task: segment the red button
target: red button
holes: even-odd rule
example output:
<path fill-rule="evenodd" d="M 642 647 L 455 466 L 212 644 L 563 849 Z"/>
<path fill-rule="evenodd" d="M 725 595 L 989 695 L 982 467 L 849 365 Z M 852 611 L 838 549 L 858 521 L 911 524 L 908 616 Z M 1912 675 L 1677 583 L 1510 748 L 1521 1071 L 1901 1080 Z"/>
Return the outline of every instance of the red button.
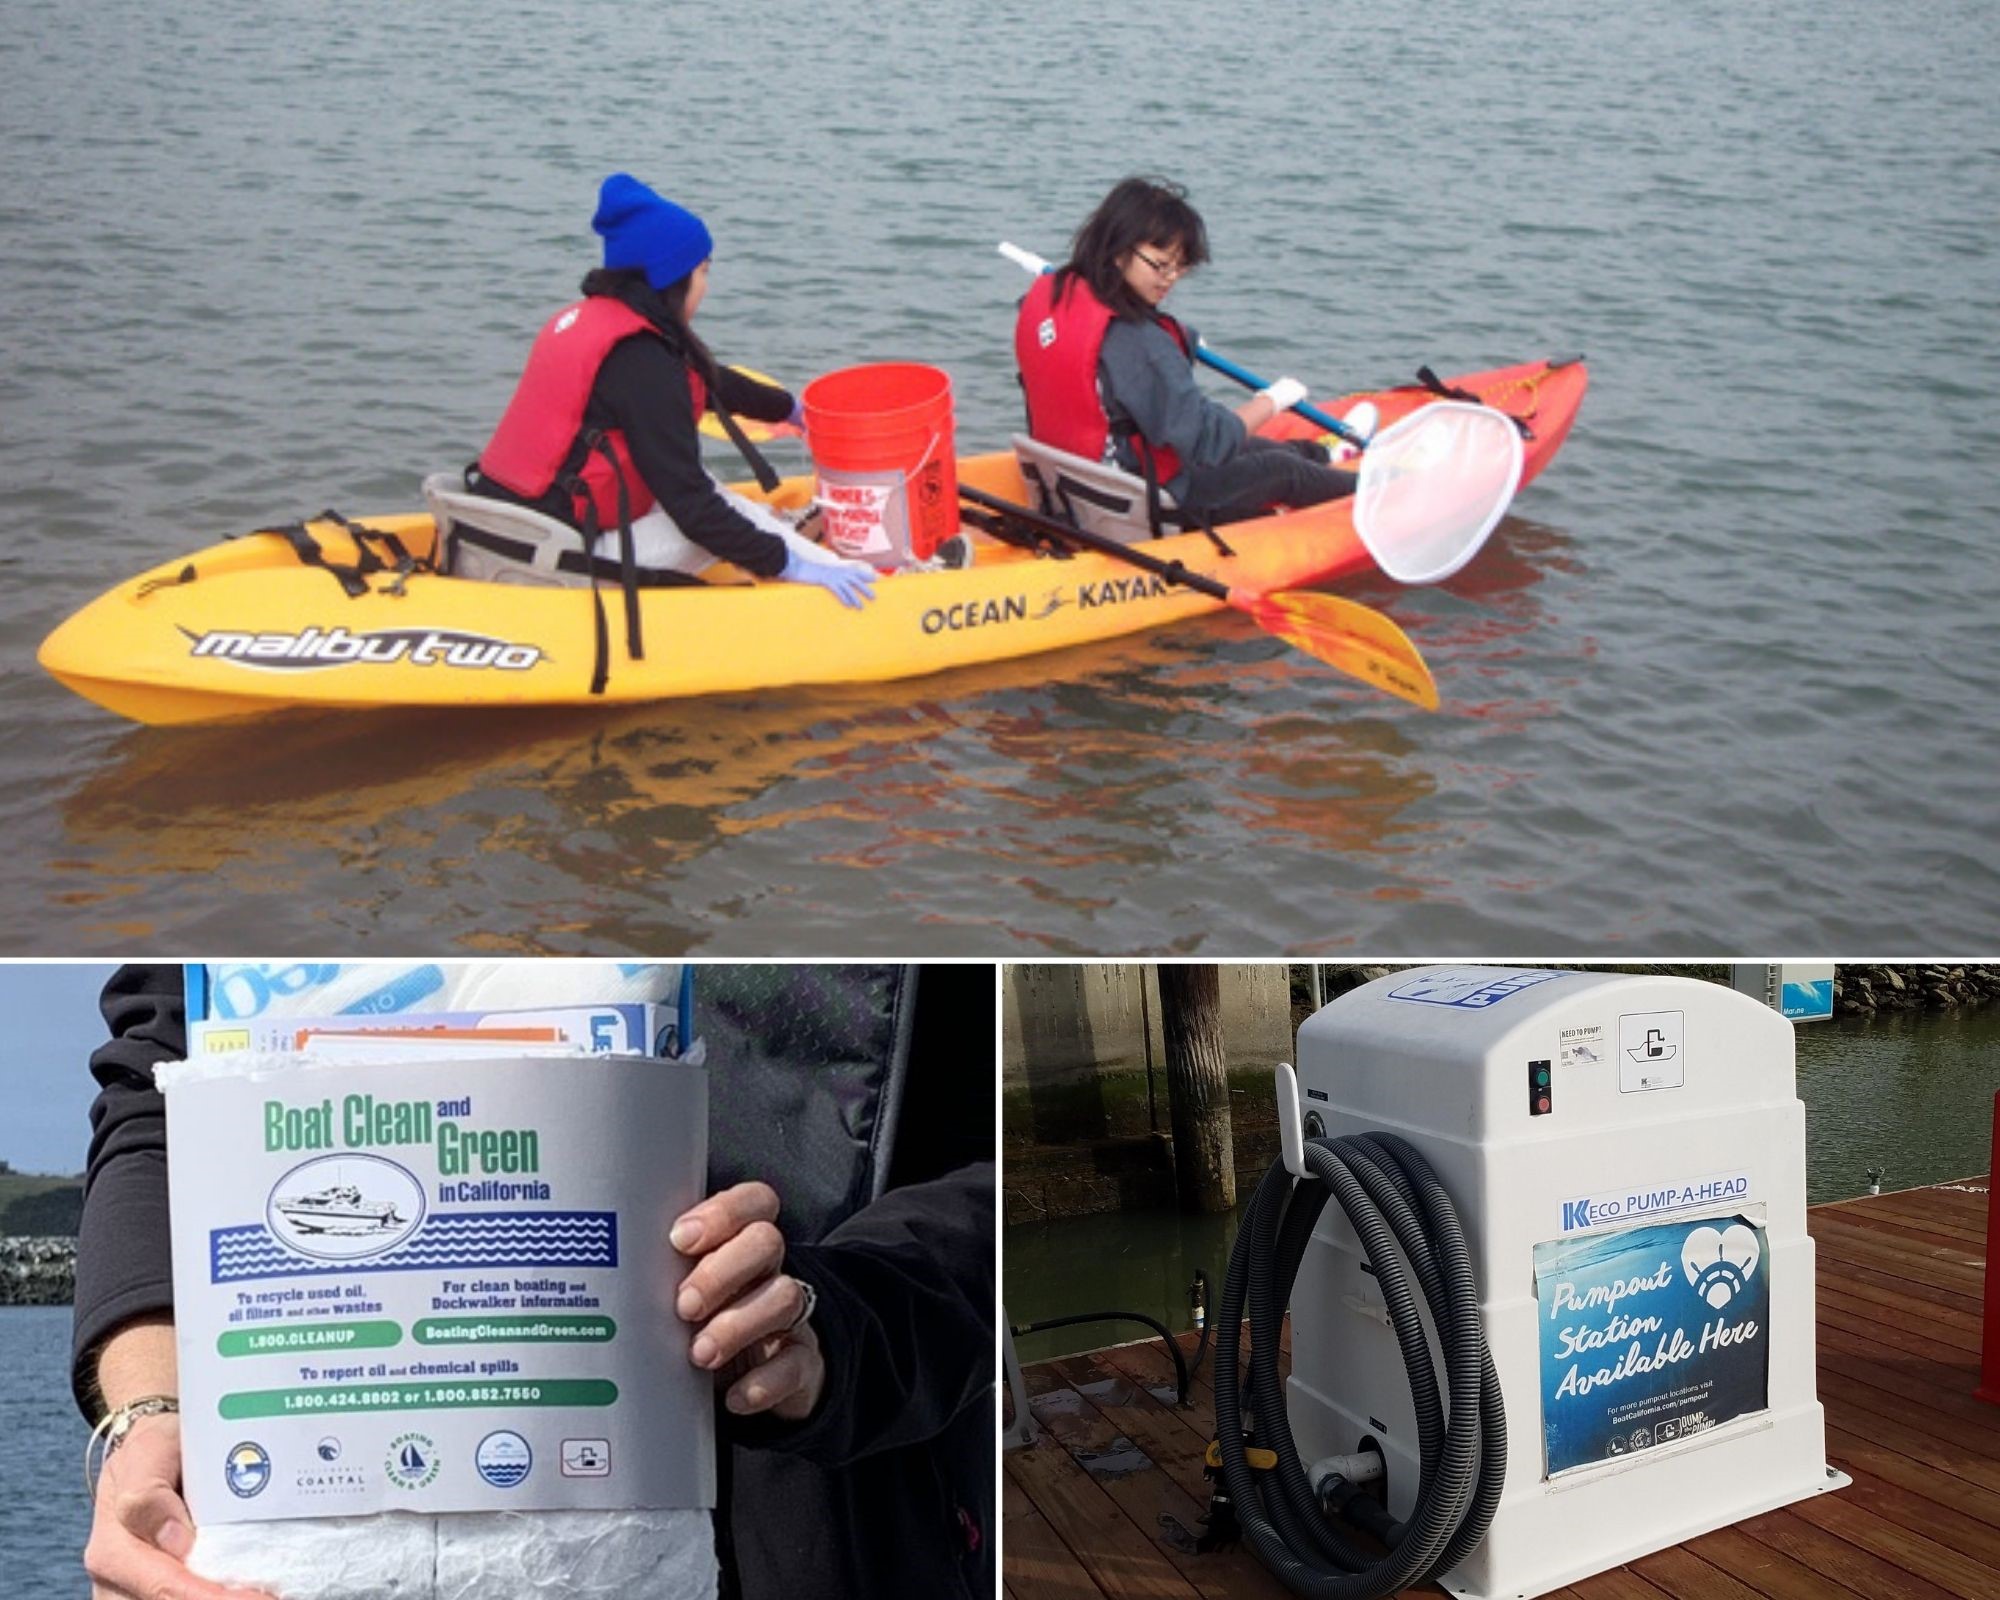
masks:
<path fill-rule="evenodd" d="M 1549 1111 L 1551 1102 L 1547 1097 L 1542 1097 L 1537 1101 L 1539 1111 L 1544 1112 Z"/>

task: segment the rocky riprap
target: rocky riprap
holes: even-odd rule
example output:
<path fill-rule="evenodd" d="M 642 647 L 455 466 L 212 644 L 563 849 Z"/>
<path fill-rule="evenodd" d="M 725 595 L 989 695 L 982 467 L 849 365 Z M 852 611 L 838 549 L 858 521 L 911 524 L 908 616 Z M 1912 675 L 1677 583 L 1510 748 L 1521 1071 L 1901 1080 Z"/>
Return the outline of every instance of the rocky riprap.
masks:
<path fill-rule="evenodd" d="M 1836 1012 L 1862 1014 L 1896 1011 L 1967 1009 L 2000 1003 L 2000 968 L 1990 966 L 1898 963 L 1875 965 L 1841 965 L 1836 967 L 1835 1004 Z"/>
<path fill-rule="evenodd" d="M 0 1237 L 0 1305 L 60 1305 L 72 1303 L 74 1289 L 76 1240 L 70 1238 L 50 1237 Z"/>

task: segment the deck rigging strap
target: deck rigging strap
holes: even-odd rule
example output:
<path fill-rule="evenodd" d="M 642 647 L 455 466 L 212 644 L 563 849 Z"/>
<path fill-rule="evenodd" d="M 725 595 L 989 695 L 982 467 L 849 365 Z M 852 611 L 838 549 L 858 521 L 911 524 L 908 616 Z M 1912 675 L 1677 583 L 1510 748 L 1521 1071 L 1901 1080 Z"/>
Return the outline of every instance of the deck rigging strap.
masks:
<path fill-rule="evenodd" d="M 731 413 L 711 398 L 709 410 L 716 418 L 733 446 L 749 466 L 761 489 L 767 494 L 776 489 L 781 481 L 779 475 L 766 458 L 749 439 Z"/>
<path fill-rule="evenodd" d="M 293 523 L 254 529 L 251 534 L 270 534 L 285 540 L 302 564 L 328 571 L 339 583 L 349 598 L 357 598 L 375 591 L 366 578 L 384 572 L 394 573 L 393 580 L 380 591 L 402 596 L 406 591 L 406 580 L 412 573 L 437 571 L 434 561 L 414 556 L 397 534 L 350 520 L 332 508 Z M 355 560 L 351 563 L 332 560 L 310 530 L 311 522 L 330 523 L 348 534 L 355 547 Z"/>
<path fill-rule="evenodd" d="M 1416 378 L 1423 388 L 1441 398 L 1461 401 L 1498 410 L 1491 400 L 1465 388 L 1444 383 L 1430 366 L 1422 365 L 1417 369 Z M 1513 423 L 1525 440 L 1532 440 L 1536 435 L 1526 418 L 1504 411 L 1499 412 Z"/>

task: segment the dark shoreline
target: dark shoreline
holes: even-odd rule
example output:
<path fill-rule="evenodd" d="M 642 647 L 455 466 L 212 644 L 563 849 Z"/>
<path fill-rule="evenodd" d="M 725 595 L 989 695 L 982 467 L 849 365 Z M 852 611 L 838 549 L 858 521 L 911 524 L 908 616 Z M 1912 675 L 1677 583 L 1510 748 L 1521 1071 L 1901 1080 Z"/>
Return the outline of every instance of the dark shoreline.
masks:
<path fill-rule="evenodd" d="M 0 1306 L 67 1306 L 73 1302 L 75 1271 L 76 1239 L 63 1237 L 0 1237 Z"/>

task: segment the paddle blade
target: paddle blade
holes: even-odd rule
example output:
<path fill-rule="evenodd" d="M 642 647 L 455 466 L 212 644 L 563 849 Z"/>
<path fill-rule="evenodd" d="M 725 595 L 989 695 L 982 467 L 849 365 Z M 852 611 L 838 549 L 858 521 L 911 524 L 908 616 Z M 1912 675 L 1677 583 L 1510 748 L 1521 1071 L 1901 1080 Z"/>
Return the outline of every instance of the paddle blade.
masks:
<path fill-rule="evenodd" d="M 1458 571 L 1476 554 L 1511 502 L 1523 469 L 1522 435 L 1511 419 L 1490 407 L 1444 400 L 1427 405 L 1385 429 L 1372 440 L 1363 459 L 1354 508 L 1356 532 L 1383 572 L 1401 583 L 1438 583 Z"/>
<path fill-rule="evenodd" d="M 765 444 L 777 439 L 789 439 L 801 437 L 801 430 L 789 423 L 766 423 L 738 416 L 737 421 L 745 437 L 754 444 Z M 712 412 L 705 412 L 699 421 L 699 431 L 706 437 L 726 442 L 728 437 L 719 420 Z M 735 370 L 756 382 L 782 388 L 777 380 L 755 369 L 736 365 Z"/>
<path fill-rule="evenodd" d="M 1232 590 L 1229 603 L 1247 612 L 1261 627 L 1326 664 L 1430 711 L 1439 708 L 1438 687 L 1416 646 L 1392 619 L 1372 608 L 1336 595 L 1311 592 L 1281 592 L 1255 596 Z"/>

